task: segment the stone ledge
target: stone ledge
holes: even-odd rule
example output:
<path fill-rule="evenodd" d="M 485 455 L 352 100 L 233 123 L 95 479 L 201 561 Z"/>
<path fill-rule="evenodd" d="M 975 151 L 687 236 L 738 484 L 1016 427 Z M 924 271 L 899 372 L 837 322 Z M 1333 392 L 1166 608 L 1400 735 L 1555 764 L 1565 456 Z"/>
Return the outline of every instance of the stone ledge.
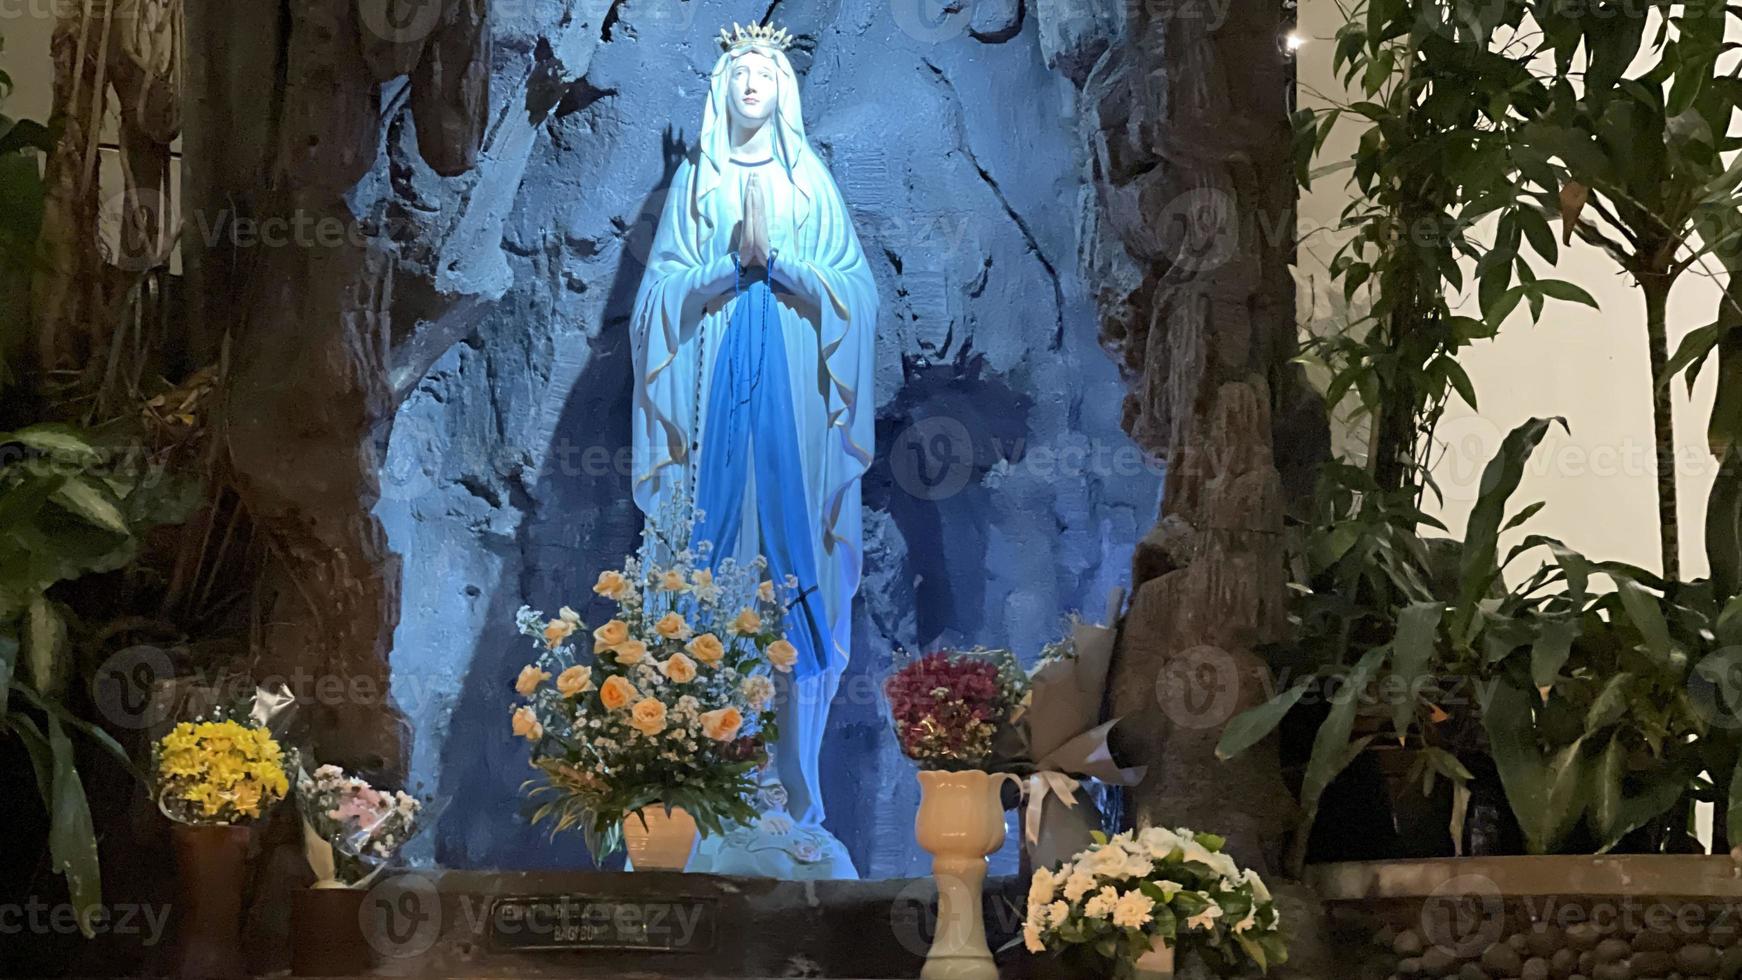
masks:
<path fill-rule="evenodd" d="M 1306 880 L 1326 902 L 1439 897 L 1458 893 L 1462 884 L 1477 885 L 1484 892 L 1510 896 L 1690 896 L 1742 899 L 1742 865 L 1728 856 L 1684 855 L 1619 855 L 1462 858 L 1324 864 L 1307 868 Z"/>

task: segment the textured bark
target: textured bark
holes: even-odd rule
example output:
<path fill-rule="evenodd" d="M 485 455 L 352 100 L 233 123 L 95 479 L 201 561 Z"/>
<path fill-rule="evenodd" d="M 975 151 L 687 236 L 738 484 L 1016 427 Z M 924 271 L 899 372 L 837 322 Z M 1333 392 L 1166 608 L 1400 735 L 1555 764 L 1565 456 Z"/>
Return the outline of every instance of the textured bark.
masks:
<path fill-rule="evenodd" d="M 1268 0 L 1234 0 L 1220 24 L 1189 3 L 1124 4 L 1121 33 L 1119 11 L 1041 3 L 1043 39 L 1056 38 L 1047 56 L 1064 69 L 1106 47 L 1082 82 L 1084 133 L 1097 196 L 1087 209 L 1084 260 L 1096 287 L 1104 343 L 1131 381 L 1124 422 L 1134 439 L 1168 463 L 1161 521 L 1135 556 L 1133 603 L 1123 629 L 1110 710 L 1127 718 L 1115 747 L 1124 758 L 1150 764 L 1150 777 L 1131 794 L 1136 823 L 1211 828 L 1226 834 L 1241 861 L 1273 868 L 1296 807 L 1280 776 L 1274 743 L 1263 745 L 1228 763 L 1218 762 L 1213 750 L 1226 720 L 1269 696 L 1270 672 L 1257 650 L 1287 629 L 1282 535 L 1286 495 L 1275 442 L 1277 431 L 1308 433 L 1305 445 L 1286 455 L 1303 464 L 1323 439 L 1297 417 L 1296 377 L 1287 366 L 1295 344 L 1294 290 L 1290 274 L 1295 190 L 1290 167 L 1289 66 L 1278 42 L 1285 29 L 1280 6 Z"/>
<path fill-rule="evenodd" d="M 255 674 L 292 678 L 299 687 L 319 758 L 378 771 L 400 770 L 404 763 L 405 724 L 390 700 L 388 658 L 399 609 L 399 565 L 372 510 L 378 498 L 379 438 L 391 422 L 399 391 L 390 382 L 393 337 L 421 337 L 418 329 L 394 329 L 398 260 L 388 239 L 373 236 L 345 200 L 376 168 L 382 154 L 380 61 L 404 53 L 384 50 L 353 0 L 296 0 L 283 21 L 212 0 L 199 0 L 194 11 L 194 73 L 203 80 L 202 97 L 191 101 L 189 143 L 204 152 L 190 164 L 190 225 L 206 234 L 190 241 L 192 275 L 223 298 L 203 307 L 198 332 L 231 338 L 230 370 L 224 379 L 223 436 L 231 478 L 272 557 L 256 592 Z M 446 121 L 440 146 L 449 172 L 476 160 L 487 110 L 476 82 L 413 96 Z M 486 7 L 469 4 L 471 33 L 487 34 Z M 261 84 L 268 65 L 282 74 L 281 84 Z M 443 320 L 452 342 L 469 326 Z"/>

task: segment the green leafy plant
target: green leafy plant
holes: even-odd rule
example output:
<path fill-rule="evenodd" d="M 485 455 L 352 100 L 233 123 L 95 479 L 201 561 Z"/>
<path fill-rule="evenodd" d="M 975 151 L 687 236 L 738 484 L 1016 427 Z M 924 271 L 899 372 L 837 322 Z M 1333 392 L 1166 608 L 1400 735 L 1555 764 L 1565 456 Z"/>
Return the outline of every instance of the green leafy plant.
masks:
<path fill-rule="evenodd" d="M 1527 69 L 1532 48 L 1521 25 L 1528 3 L 1518 0 L 1471 5 L 1450 0 L 1366 0 L 1343 8 L 1345 23 L 1336 35 L 1333 68 L 1354 96 L 1325 100 L 1327 108 L 1302 110 L 1296 115 L 1297 177 L 1306 189 L 1317 174 L 1349 169 L 1352 197 L 1335 232 L 1346 238 L 1329 269 L 1351 308 L 1364 296 L 1366 311 L 1336 332 L 1308 342 L 1302 359 L 1320 369 L 1333 410 L 1352 394 L 1369 426 L 1366 465 L 1373 482 L 1383 491 L 1424 488 L 1429 438 L 1452 392 L 1474 408 L 1477 393 L 1455 355 L 1474 341 L 1492 336 L 1504 314 L 1478 318 L 1454 313 L 1452 299 L 1465 288 L 1464 262 L 1474 260 L 1486 306 L 1509 311 L 1523 301 L 1537 317 L 1549 299 L 1596 305 L 1586 292 L 1570 282 L 1538 277 L 1520 247 L 1525 242 L 1551 265 L 1558 251 L 1544 214 L 1552 206 L 1517 182 L 1510 133 L 1519 120 L 1546 110 L 1550 96 Z M 1324 161 L 1326 141 L 1342 122 L 1360 124 L 1358 147 L 1348 161 Z M 1483 219 L 1498 220 L 1492 242 L 1474 233 Z"/>
<path fill-rule="evenodd" d="M 1379 495 L 1374 506 L 1348 508 L 1348 467 L 1332 472 L 1333 489 L 1321 492 L 1330 518 L 1301 535 L 1296 569 L 1307 569 L 1292 606 L 1296 638 L 1276 659 L 1302 668 L 1304 679 L 1266 704 L 1232 719 L 1217 751 L 1229 759 L 1262 740 L 1310 693 L 1336 684 L 1349 693 L 1336 697 L 1315 738 L 1301 789 L 1303 818 L 1290 859 L 1299 868 L 1323 792 L 1356 757 L 1381 736 L 1413 741 L 1422 747 L 1419 776 L 1470 779 L 1458 756 L 1476 750 L 1492 756 L 1531 850 L 1543 854 L 1586 844 L 1575 835 L 1584 826 L 1590 849 L 1606 850 L 1698 788 L 1697 777 L 1710 747 L 1702 743 L 1710 716 L 1689 694 L 1695 670 L 1722 650 L 1710 583 L 1669 584 L 1629 565 L 1589 561 L 1554 539 L 1532 535 L 1502 556 L 1498 540 L 1540 510 L 1533 504 L 1509 515 L 1508 506 L 1531 455 L 1556 421 L 1533 418 L 1511 432 L 1487 467 L 1462 542 L 1418 537 L 1408 525 L 1433 522 Z M 1503 585 L 1503 570 L 1545 550 L 1550 557 L 1514 587 Z M 1590 586 L 1594 575 L 1610 579 L 1615 590 L 1599 593 Z"/>
<path fill-rule="evenodd" d="M 91 811 L 77 767 L 72 732 L 86 736 L 137 775 L 125 751 L 111 736 L 68 708 L 68 695 L 76 670 L 73 650 L 78 621 L 70 609 L 55 598 L 56 588 L 84 576 L 123 569 L 135 559 L 144 530 L 185 517 L 185 493 L 132 467 L 110 465 L 109 456 L 88 434 L 61 425 L 40 425 L 0 436 L 0 666 L 0 737 L 18 737 L 29 755 L 44 805 L 52 819 L 49 849 L 55 871 L 64 875 L 83 930 L 91 934 L 89 912 L 100 905 L 100 874 Z"/>
<path fill-rule="evenodd" d="M 1736 269 L 1742 231 L 1742 161 L 1726 166 L 1726 158 L 1742 145 L 1742 131 L 1733 131 L 1732 119 L 1742 106 L 1742 82 L 1719 56 L 1736 46 L 1724 41 L 1728 9 L 1723 0 L 1681 0 L 1598 14 L 1545 3 L 1537 11 L 1542 51 L 1555 64 L 1549 108 L 1516 129 L 1513 154 L 1520 173 L 1544 198 L 1557 197 L 1564 243 L 1575 237 L 1597 247 L 1636 283 L 1642 295 L 1652 380 L 1662 566 L 1666 578 L 1679 578 L 1679 518 L 1676 501 L 1675 440 L 1668 381 L 1677 370 L 1693 368 L 1724 340 L 1742 309 L 1731 309 L 1735 295 L 1726 296 L 1718 321 L 1691 334 L 1672 360 L 1668 344 L 1668 300 L 1675 285 L 1688 273 L 1710 272 L 1708 260 Z M 1722 459 L 1742 416 L 1742 360 L 1730 350 L 1713 440 Z M 1627 69 L 1647 50 L 1657 54 L 1640 74 L 1628 78 Z M 1730 6 L 1728 12 L 1742 20 L 1742 9 Z M 1572 83 L 1582 65 L 1582 86 Z"/>

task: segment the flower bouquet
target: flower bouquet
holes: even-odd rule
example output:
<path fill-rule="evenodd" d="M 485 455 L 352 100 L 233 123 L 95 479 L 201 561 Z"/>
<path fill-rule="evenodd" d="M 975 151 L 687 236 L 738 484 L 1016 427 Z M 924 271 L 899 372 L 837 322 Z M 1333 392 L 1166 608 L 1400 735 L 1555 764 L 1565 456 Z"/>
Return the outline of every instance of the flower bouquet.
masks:
<path fill-rule="evenodd" d="M 1280 916 L 1262 879 L 1250 869 L 1242 870 L 1222 850 L 1225 841 L 1215 835 L 1152 828 L 1108 838 L 1098 833 L 1096 843 L 1054 871 L 1039 868 L 1032 877 L 1022 942 L 1030 952 L 1082 950 L 1113 964 L 1118 975 L 1129 977 L 1158 960 L 1170 963 L 1174 952 L 1195 952 L 1216 972 L 1228 975 L 1254 965 L 1263 971 L 1286 961 L 1286 948 L 1279 930 Z"/>
<path fill-rule="evenodd" d="M 684 810 L 704 834 L 722 834 L 729 823 L 750 823 L 757 815 L 751 802 L 768 742 L 775 737 L 773 671 L 791 671 L 798 652 L 783 634 L 784 612 L 795 591 L 794 584 L 768 581 L 763 558 L 744 563 L 727 558 L 710 570 L 708 546 L 673 548 L 650 537 L 622 569 L 602 572 L 592 591 L 615 606 L 615 615 L 590 631 L 577 612 L 565 606 L 554 619 L 523 606 L 516 617 L 520 632 L 536 641 L 540 655 L 521 671 L 514 685 L 523 702 L 512 711 L 512 731 L 532 744 L 532 765 L 542 773 L 525 787 L 536 802 L 533 822 L 551 822 L 554 833 L 579 827 L 596 861 L 620 847 L 625 820 L 639 813 L 644 826 L 655 805 Z M 585 654 L 574 648 L 577 637 L 589 642 Z"/>
<path fill-rule="evenodd" d="M 1135 786 L 1145 777 L 1145 767 L 1122 768 L 1114 760 L 1107 741 L 1119 718 L 1101 722 L 1104 695 L 1116 636 L 1113 627 L 1093 625 L 1073 616 L 1067 623 L 1065 637 L 1046 646 L 1027 680 L 1027 695 L 1013 723 L 1015 741 L 1005 749 L 1012 758 L 1011 770 L 1026 774 L 1023 852 L 1031 867 L 1050 867 L 1090 845 L 1092 832 L 1102 828 L 1102 816 L 1093 793 L 1085 791 L 1084 781 L 1095 780 L 1110 786 Z M 1111 596 L 1108 621 L 1115 621 L 1124 596 L 1118 592 Z"/>
<path fill-rule="evenodd" d="M 926 770 L 960 771 L 998 768 L 998 745 L 1018 711 L 1026 691 L 1026 676 L 1010 651 L 977 649 L 964 652 L 937 652 L 909 661 L 888 677 L 883 688 L 902 752 Z"/>
<path fill-rule="evenodd" d="M 153 768 L 156 781 L 156 797 L 160 810 L 177 823 L 191 825 L 230 825 L 260 817 L 264 811 L 284 797 L 289 789 L 283 750 L 267 728 L 220 714 L 210 719 L 179 723 L 153 746 Z"/>
<path fill-rule="evenodd" d="M 179 723 L 153 744 L 154 795 L 160 810 L 173 821 L 172 836 L 176 859 L 181 923 L 174 972 L 180 976 L 241 976 L 240 929 L 251 821 L 264 816 L 289 790 L 284 751 L 266 724 L 292 701 L 287 694 L 260 690 L 245 710 L 216 710 L 203 718 Z"/>
<path fill-rule="evenodd" d="M 304 829 L 305 852 L 316 878 L 315 888 L 358 888 L 365 887 L 421 826 L 423 802 L 405 792 L 376 789 L 363 779 L 347 773 L 336 765 L 321 765 L 311 774 L 299 770 L 297 796 Z"/>

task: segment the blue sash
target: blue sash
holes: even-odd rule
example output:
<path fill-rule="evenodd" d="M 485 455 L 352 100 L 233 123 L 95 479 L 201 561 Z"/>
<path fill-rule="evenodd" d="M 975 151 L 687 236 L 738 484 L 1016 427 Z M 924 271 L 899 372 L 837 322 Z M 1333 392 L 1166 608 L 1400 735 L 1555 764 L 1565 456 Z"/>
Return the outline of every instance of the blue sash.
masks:
<path fill-rule="evenodd" d="M 696 504 L 703 516 L 693 531 L 695 540 L 712 542 L 711 562 L 716 566 L 737 551 L 750 477 L 754 475 L 761 548 L 776 583 L 795 576 L 802 595 L 786 613 L 787 638 L 798 650 L 797 677 L 822 673 L 828 661 L 825 637 L 831 636 L 818 583 L 813 541 L 816 527 L 809 512 L 787 361 L 777 309 L 766 275 L 746 284 L 734 254 L 736 306 L 715 363 L 704 416 Z M 769 257 L 769 276 L 775 260 Z"/>

